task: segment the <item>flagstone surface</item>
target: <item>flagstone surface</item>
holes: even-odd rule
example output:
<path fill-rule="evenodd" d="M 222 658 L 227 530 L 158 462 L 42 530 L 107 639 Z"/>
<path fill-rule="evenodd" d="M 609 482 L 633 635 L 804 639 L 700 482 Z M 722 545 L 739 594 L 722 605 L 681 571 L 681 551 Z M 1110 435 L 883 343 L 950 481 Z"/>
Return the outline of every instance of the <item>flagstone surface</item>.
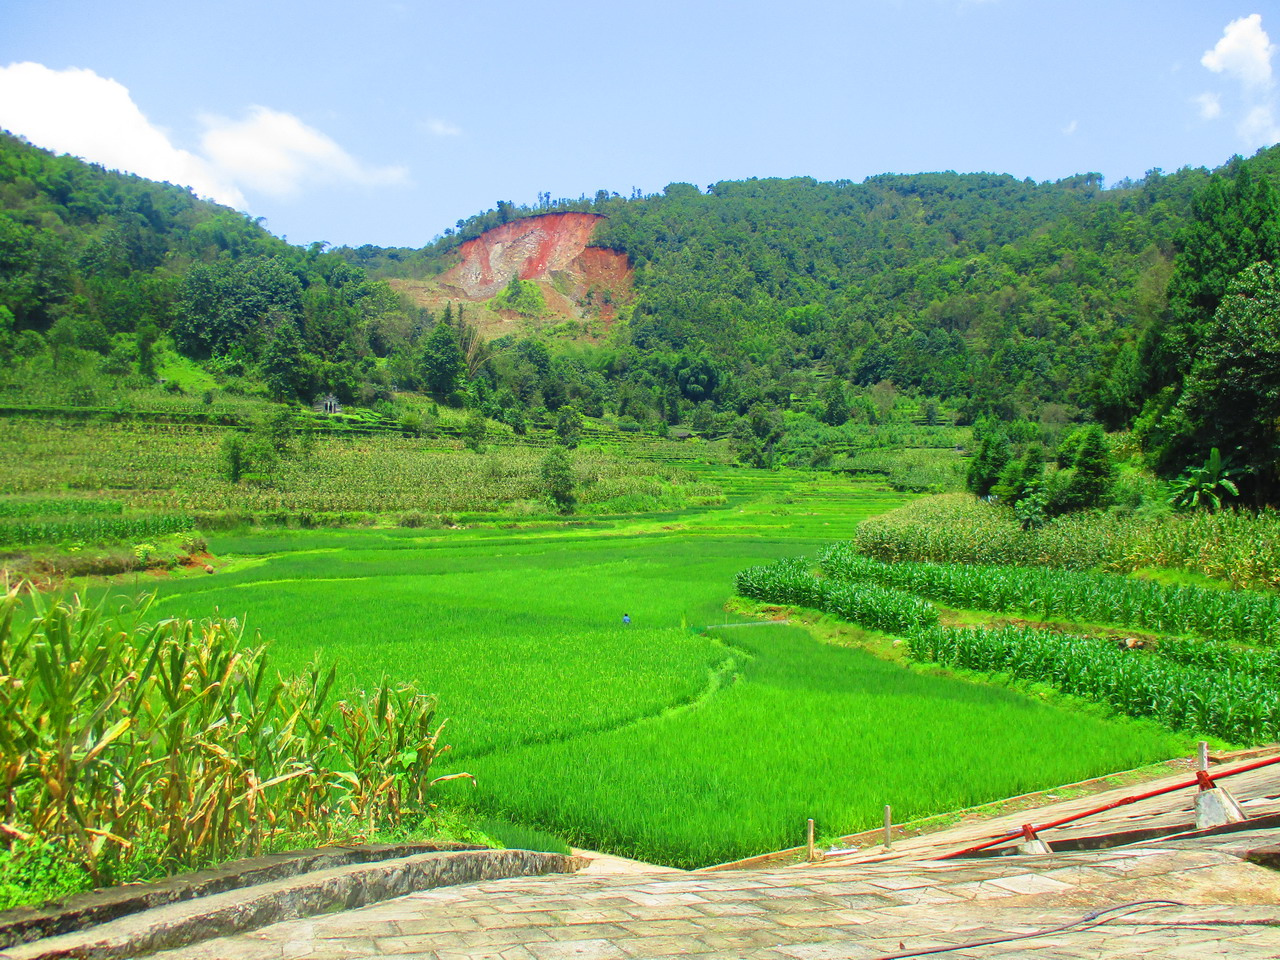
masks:
<path fill-rule="evenodd" d="M 1032 956 L 1039 958 L 1225 957 L 1247 959 L 1280 957 L 1280 873 L 1248 863 L 1226 851 L 1172 846 L 977 860 L 902 862 L 717 873 L 645 872 L 631 864 L 574 875 L 521 878 L 429 890 L 362 909 L 280 924 L 160 955 L 165 960 L 353 960 L 359 958 L 454 960 L 625 960 L 663 957 L 869 960 L 992 940 L 1003 942 L 930 954 L 945 957 Z M 1280 842 L 1276 832 L 1253 831 L 1253 838 L 1233 837 L 1236 847 Z"/>

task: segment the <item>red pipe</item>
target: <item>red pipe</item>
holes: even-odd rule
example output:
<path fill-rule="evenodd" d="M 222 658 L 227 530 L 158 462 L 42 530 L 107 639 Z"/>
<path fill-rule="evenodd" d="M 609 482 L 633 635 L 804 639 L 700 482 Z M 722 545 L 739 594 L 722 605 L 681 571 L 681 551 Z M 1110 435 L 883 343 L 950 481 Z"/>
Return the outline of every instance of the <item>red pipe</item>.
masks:
<path fill-rule="evenodd" d="M 966 856 L 1023 837 L 1027 828 L 1037 832 L 1060 826 L 1126 805 L 1185 789 L 1202 783 L 1202 779 L 1210 782 L 1275 764 L 1280 762 L 1279 755 L 1215 774 L 1208 774 L 1200 771 L 1195 778 L 1177 784 L 1130 796 L 1072 815 L 1029 828 L 1025 826 L 1015 831 L 967 848 L 936 858 L 942 860 Z"/>

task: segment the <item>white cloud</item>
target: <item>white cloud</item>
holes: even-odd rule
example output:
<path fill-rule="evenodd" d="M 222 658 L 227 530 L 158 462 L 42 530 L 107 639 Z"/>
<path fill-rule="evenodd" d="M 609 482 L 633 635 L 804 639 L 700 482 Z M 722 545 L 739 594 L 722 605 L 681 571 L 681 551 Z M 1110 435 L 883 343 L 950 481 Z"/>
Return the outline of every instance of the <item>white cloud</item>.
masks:
<path fill-rule="evenodd" d="M 437 136 L 448 137 L 457 136 L 462 134 L 462 129 L 456 125 L 446 121 L 438 119 L 431 119 L 423 124 L 424 129 L 431 134 Z"/>
<path fill-rule="evenodd" d="M 245 199 L 238 188 L 202 158 L 174 146 L 164 131 L 153 125 L 134 102 L 124 85 L 86 69 L 53 70 L 38 63 L 24 62 L 0 68 L 0 126 L 42 147 L 74 155 L 110 168 L 128 171 L 145 177 L 189 186 L 199 194 L 233 206 L 244 207 Z"/>
<path fill-rule="evenodd" d="M 1075 135 L 1079 127 L 1078 120 L 1073 119 L 1062 129 L 1062 133 L 1067 136 Z"/>
<path fill-rule="evenodd" d="M 1218 94 L 1206 92 L 1194 98 L 1193 102 L 1198 105 L 1201 118 L 1208 120 L 1216 119 L 1221 116 L 1222 112 L 1221 98 Z"/>
<path fill-rule="evenodd" d="M 1253 88 L 1270 86 L 1272 82 L 1271 58 L 1276 48 L 1263 28 L 1261 15 L 1256 13 L 1230 22 L 1224 30 L 1223 36 L 1212 49 L 1206 52 L 1201 59 L 1202 65 L 1216 73 L 1224 73 L 1237 79 L 1245 86 Z"/>
<path fill-rule="evenodd" d="M 1253 14 L 1230 22 L 1217 44 L 1203 55 L 1200 62 L 1208 69 L 1239 83 L 1241 112 L 1238 116 L 1236 130 L 1244 146 L 1251 149 L 1270 145 L 1280 140 L 1280 125 L 1276 120 L 1277 103 L 1272 61 L 1277 49 L 1263 28 L 1261 14 Z M 1195 99 L 1203 119 L 1211 120 L 1223 115 L 1224 109 L 1220 95 L 1206 92 Z"/>
<path fill-rule="evenodd" d="M 1240 123 L 1238 128 L 1241 135 L 1250 146 L 1266 146 L 1280 142 L 1280 123 L 1277 123 L 1274 107 L 1267 104 L 1260 104 L 1252 107 Z"/>
<path fill-rule="evenodd" d="M 205 116 L 199 154 L 180 148 L 138 108 L 125 85 L 87 69 L 54 70 L 40 64 L 27 62 L 0 68 L 0 126 L 42 147 L 152 179 L 188 186 L 201 195 L 241 209 L 248 209 L 244 188 L 283 197 L 295 195 L 309 184 L 342 182 L 376 186 L 407 182 L 405 167 L 375 167 L 361 163 L 325 134 L 292 115 L 259 106 L 251 107 L 242 120 Z"/>
<path fill-rule="evenodd" d="M 348 182 L 371 186 L 403 183 L 407 181 L 407 169 L 403 167 L 374 167 L 363 165 L 329 137 L 292 115 L 253 105 L 245 119 L 237 121 L 211 116 L 201 118 L 206 128 L 201 140 L 202 149 L 214 165 L 236 181 L 254 189 L 277 196 L 295 196 L 306 183 Z"/>

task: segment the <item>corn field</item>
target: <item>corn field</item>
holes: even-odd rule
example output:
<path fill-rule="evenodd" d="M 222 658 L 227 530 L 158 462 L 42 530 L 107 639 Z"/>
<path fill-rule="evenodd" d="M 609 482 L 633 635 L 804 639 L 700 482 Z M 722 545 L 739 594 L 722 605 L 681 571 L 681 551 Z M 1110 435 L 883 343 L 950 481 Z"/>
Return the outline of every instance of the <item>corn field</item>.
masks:
<path fill-rule="evenodd" d="M 196 523 L 191 516 L 179 514 L 158 514 L 137 517 L 103 516 L 86 516 L 60 519 L 46 518 L 38 519 L 0 520 L 0 546 L 9 546 L 41 544 L 90 543 L 104 543 L 125 540 L 142 540 L 193 530 Z"/>
<path fill-rule="evenodd" d="M 824 550 L 818 559 L 825 576 L 836 582 L 869 582 L 901 590 L 956 607 L 1003 612 L 1015 612 L 1098 623 L 1114 623 L 1171 634 L 1190 634 L 1254 644 L 1280 644 L 1280 596 L 1182 585 L 1168 586 L 1113 574 L 1038 568 L 909 562 L 886 563 L 857 553 L 851 543 L 838 543 Z"/>
<path fill-rule="evenodd" d="M 74 497 L 27 499 L 10 499 L 0 500 L 0 519 L 62 517 L 88 515 L 120 515 L 123 511 L 123 505 L 117 501 Z"/>
<path fill-rule="evenodd" d="M 1153 719 L 1171 728 L 1212 734 L 1237 743 L 1271 742 L 1280 737 L 1280 687 L 1275 678 L 1251 673 L 1246 662 L 1232 670 L 1228 660 L 1211 666 L 1134 652 L 1102 639 L 1011 626 L 979 629 L 928 628 L 907 636 L 909 652 L 916 659 L 1047 683 L 1063 692 L 1107 705 L 1130 716 Z"/>
<path fill-rule="evenodd" d="M 292 680 L 272 675 L 262 649 L 248 645 L 235 619 L 146 621 L 149 600 L 125 616 L 108 616 L 102 606 L 86 605 L 77 598 L 23 598 L 15 586 L 0 598 L 0 836 L 6 843 L 36 836 L 64 843 L 95 879 L 110 877 L 118 864 L 143 856 L 170 870 L 258 852 L 266 839 L 283 832 L 323 841 L 337 827 L 371 829 L 425 809 L 431 764 L 443 750 L 433 700 L 408 686 L 382 685 L 330 705 L 334 671 L 314 667 Z"/>
<path fill-rule="evenodd" d="M 1181 569 L 1219 579 L 1246 589 L 1280 589 L 1280 514 L 1273 510 L 1201 512 L 1150 519 L 1095 513 L 1067 515 L 1039 529 L 1023 531 L 1010 511 L 965 494 L 948 494 L 919 500 L 859 525 L 854 542 L 859 552 L 887 563 L 905 560 L 925 562 L 1057 567 L 1080 570 L 1099 568 L 1124 573 L 1147 567 Z"/>
<path fill-rule="evenodd" d="M 1280 737 L 1280 660 L 1269 651 L 1238 651 L 1221 643 L 1195 644 L 1184 641 L 1164 641 L 1152 652 L 1127 648 L 1113 641 L 1046 630 L 1009 627 L 957 629 L 940 626 L 933 605 L 908 592 L 865 580 L 831 581 L 815 575 L 808 561 L 789 559 L 740 572 L 736 585 L 740 594 L 760 601 L 812 607 L 868 628 L 887 631 L 905 637 L 912 658 L 1050 684 L 1066 693 L 1092 700 L 1134 717 L 1153 719 L 1171 728 L 1210 734 L 1243 743 L 1267 742 Z M 861 566 L 838 549 L 825 555 L 835 568 L 848 572 Z M 909 571 L 893 583 L 915 586 Z M 933 581 L 921 576 L 926 589 Z"/>
<path fill-rule="evenodd" d="M 325 514 L 364 516 L 415 511 L 431 514 L 469 511 L 495 513 L 544 498 L 540 469 L 546 450 L 531 446 L 491 446 L 482 454 L 464 450 L 460 442 L 411 438 L 389 435 L 351 438 L 320 436 L 307 458 L 280 461 L 268 476 L 232 484 L 224 474 L 221 446 L 227 430 L 166 424 L 90 423 L 71 425 L 49 422 L 0 420 L 0 445 L 9 455 L 0 459 L 0 496 L 45 497 L 53 490 L 102 491 L 131 510 L 186 516 L 231 512 L 263 519 Z M 621 456 L 594 450 L 577 450 L 572 459 L 580 513 L 609 512 L 614 504 L 648 510 L 724 502 L 723 491 L 673 460 L 642 459 L 639 446 Z"/>
<path fill-rule="evenodd" d="M 796 559 L 785 559 L 772 564 L 754 567 L 741 571 L 736 578 L 736 589 L 740 595 L 761 601 L 818 608 L 871 629 L 900 633 L 937 623 L 938 615 L 932 604 L 904 592 L 872 583 L 835 581 L 819 578 L 810 573 L 808 561 Z"/>

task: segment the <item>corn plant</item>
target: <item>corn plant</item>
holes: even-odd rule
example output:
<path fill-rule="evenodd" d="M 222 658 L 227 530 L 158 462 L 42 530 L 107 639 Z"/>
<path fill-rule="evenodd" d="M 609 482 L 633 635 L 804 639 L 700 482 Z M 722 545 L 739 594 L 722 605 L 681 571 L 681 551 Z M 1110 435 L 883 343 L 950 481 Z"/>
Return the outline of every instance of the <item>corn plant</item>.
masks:
<path fill-rule="evenodd" d="M 1189 644 L 1166 640 L 1154 653 L 1124 648 L 1109 640 L 1040 629 L 1006 627 L 957 630 L 940 626 L 933 606 L 900 587 L 971 606 L 1025 605 L 1034 594 L 1034 578 L 1026 596 L 1020 594 L 1018 578 L 1031 572 L 1021 569 L 986 571 L 980 568 L 917 564 L 883 564 L 857 555 L 845 546 L 826 550 L 822 565 L 845 580 L 815 577 L 807 560 L 790 559 L 742 571 L 737 578 L 738 593 L 758 600 L 817 608 L 870 629 L 896 633 L 906 638 L 910 655 L 917 659 L 1048 683 L 1067 693 L 1101 703 L 1130 716 L 1153 719 L 1171 728 L 1208 733 L 1241 742 L 1259 742 L 1280 737 L 1280 662 L 1269 652 L 1234 651 L 1219 643 L 1198 653 Z M 871 580 L 873 576 L 893 585 L 887 587 Z M 1062 576 L 1062 571 L 1047 571 L 1046 577 Z"/>
<path fill-rule="evenodd" d="M 745 569 L 736 576 L 736 588 L 740 595 L 767 602 L 816 608 L 875 630 L 899 632 L 937 622 L 937 613 L 932 604 L 899 590 L 866 583 L 841 583 L 818 578 L 810 572 L 807 562 L 796 559 L 784 559 L 773 564 Z"/>
<path fill-rule="evenodd" d="M 1208 733 L 1243 743 L 1269 742 L 1280 736 L 1280 684 L 1275 676 L 1257 675 L 1246 668 L 1224 671 L 1217 666 L 1133 651 L 1101 639 L 1019 627 L 960 629 L 933 627 L 908 634 L 908 649 L 913 658 L 987 672 L 997 672 L 1032 681 L 1048 683 L 1067 693 L 1105 704 L 1126 715 L 1153 719 L 1171 728 Z"/>
<path fill-rule="evenodd" d="M 903 561 L 887 563 L 859 554 L 851 543 L 830 545 L 818 558 L 823 572 L 831 579 L 843 582 L 870 582 L 924 596 L 935 601 L 961 607 L 1123 625 L 1174 634 L 1192 634 L 1255 644 L 1280 644 L 1280 596 L 1241 591 L 1214 590 L 1190 585 L 1172 586 L 1105 573 L 1036 568 L 930 563 Z"/>
<path fill-rule="evenodd" d="M 149 599 L 124 616 L 108 616 L 103 605 L 86 605 L 77 598 L 33 598 L 25 623 L 17 587 L 0 598 L 0 833 L 9 838 L 62 838 L 97 879 L 142 837 L 166 866 L 177 867 L 257 852 L 266 838 L 284 831 L 325 839 L 335 824 L 358 822 L 371 829 L 426 810 L 430 766 L 443 751 L 434 700 L 407 686 L 384 684 L 370 697 L 362 693 L 330 706 L 334 672 L 315 665 L 302 677 L 286 679 L 271 675 L 262 647 L 248 645 L 235 619 L 148 621 Z"/>
<path fill-rule="evenodd" d="M 887 562 L 903 560 L 930 562 L 1055 567 L 1078 570 L 1103 569 L 1124 573 L 1145 567 L 1183 569 L 1227 581 L 1236 587 L 1252 589 L 1280 589 L 1280 513 L 1268 508 L 1255 513 L 1242 510 L 1203 511 L 1149 519 L 1092 513 L 1065 516 L 1036 530 L 1023 530 L 1011 511 L 964 494 L 951 494 L 921 499 L 859 525 L 854 539 L 860 553 Z"/>

